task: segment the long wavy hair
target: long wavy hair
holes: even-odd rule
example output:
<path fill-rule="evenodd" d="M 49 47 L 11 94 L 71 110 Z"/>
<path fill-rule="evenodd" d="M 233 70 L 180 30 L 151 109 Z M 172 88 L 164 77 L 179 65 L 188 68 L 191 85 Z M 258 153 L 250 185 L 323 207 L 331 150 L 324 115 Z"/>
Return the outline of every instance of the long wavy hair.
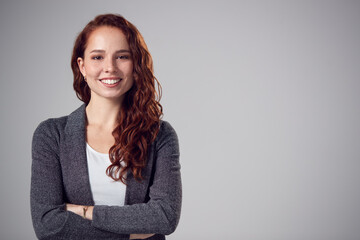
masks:
<path fill-rule="evenodd" d="M 120 15 L 110 14 L 103 15 L 99 15 L 93 20 L 89 22 L 79 34 L 75 41 L 72 55 L 71 64 L 74 78 L 73 87 L 76 92 L 77 97 L 87 105 L 91 97 L 91 92 L 79 69 L 77 61 L 79 57 L 84 58 L 84 54 L 90 34 L 99 27 L 104 26 L 116 27 L 124 33 L 128 42 L 133 63 L 133 73 L 134 83 L 132 87 L 126 94 L 122 103 L 117 119 L 117 127 L 113 130 L 112 134 L 115 139 L 115 144 L 110 148 L 109 153 L 111 164 L 106 170 L 106 174 L 113 179 L 125 183 L 126 179 L 126 173 L 130 170 L 137 181 L 143 180 L 142 171 L 146 165 L 149 146 L 155 139 L 158 133 L 160 124 L 160 119 L 163 113 L 162 105 L 159 103 L 161 96 L 161 85 L 155 77 L 153 73 L 153 65 L 152 58 L 142 36 L 135 26 Z"/>

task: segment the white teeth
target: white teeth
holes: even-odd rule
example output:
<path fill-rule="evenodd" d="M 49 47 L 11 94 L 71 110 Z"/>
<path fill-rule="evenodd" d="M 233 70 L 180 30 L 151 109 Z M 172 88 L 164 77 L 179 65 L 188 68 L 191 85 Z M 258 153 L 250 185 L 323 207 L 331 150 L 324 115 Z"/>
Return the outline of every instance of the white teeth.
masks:
<path fill-rule="evenodd" d="M 120 81 L 120 79 L 110 79 L 112 80 L 108 79 L 103 79 L 105 80 L 100 80 L 104 83 L 109 84 L 114 84 Z"/>

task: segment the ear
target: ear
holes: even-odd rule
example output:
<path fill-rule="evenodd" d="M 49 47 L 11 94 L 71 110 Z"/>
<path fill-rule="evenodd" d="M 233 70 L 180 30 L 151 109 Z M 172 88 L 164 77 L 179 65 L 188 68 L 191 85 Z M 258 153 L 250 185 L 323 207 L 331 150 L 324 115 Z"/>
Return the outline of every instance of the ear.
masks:
<path fill-rule="evenodd" d="M 78 56 L 77 62 L 79 69 L 83 76 L 86 77 L 86 73 L 84 65 L 84 61 L 83 58 L 79 57 Z"/>

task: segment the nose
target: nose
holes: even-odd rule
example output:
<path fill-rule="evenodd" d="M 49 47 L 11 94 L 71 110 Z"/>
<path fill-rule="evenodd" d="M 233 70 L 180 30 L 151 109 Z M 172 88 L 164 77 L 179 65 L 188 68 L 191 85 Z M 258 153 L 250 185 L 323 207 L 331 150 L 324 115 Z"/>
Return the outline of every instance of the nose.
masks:
<path fill-rule="evenodd" d="M 104 71 L 108 73 L 116 72 L 116 60 L 112 58 L 107 58 L 106 60 L 105 58 L 104 65 Z"/>

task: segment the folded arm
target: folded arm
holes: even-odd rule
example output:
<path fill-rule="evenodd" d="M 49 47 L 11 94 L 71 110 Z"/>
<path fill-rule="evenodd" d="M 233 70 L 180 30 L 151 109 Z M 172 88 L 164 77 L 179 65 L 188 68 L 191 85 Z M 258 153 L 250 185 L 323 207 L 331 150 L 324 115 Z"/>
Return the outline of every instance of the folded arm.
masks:
<path fill-rule="evenodd" d="M 150 200 L 148 202 L 122 206 L 103 206 L 95 205 L 86 216 L 92 220 L 92 225 L 97 228 L 107 231 L 118 233 L 125 233 L 130 234 L 134 233 L 141 234 L 153 233 L 167 235 L 175 231 L 180 217 L 182 193 L 181 186 L 180 166 L 179 161 L 179 149 L 177 136 L 173 128 L 168 123 L 164 122 L 161 130 L 155 143 L 155 148 L 153 181 L 149 189 L 149 196 Z"/>
<path fill-rule="evenodd" d="M 66 211 L 66 206 L 64 202 L 62 176 L 58 153 L 57 133 L 53 128 L 49 128 L 50 120 L 41 123 L 35 131 L 33 136 L 32 149 L 32 165 L 31 188 L 30 198 L 32 219 L 35 232 L 39 239 L 129 239 L 129 234 L 118 234 L 102 230 L 92 226 L 91 221 L 82 218 L 72 212 Z"/>
<path fill-rule="evenodd" d="M 176 133 L 168 123 L 165 124 L 163 133 L 159 138 L 156 145 L 156 158 L 154 180 L 149 192 L 150 201 L 144 203 L 122 206 L 95 206 L 90 208 L 92 221 L 82 218 L 81 214 L 76 214 L 72 211 L 67 211 L 63 193 L 63 183 L 60 163 L 58 154 L 59 150 L 55 131 L 42 123 L 36 130 L 33 137 L 32 156 L 33 160 L 32 167 L 31 192 L 31 210 L 34 228 L 39 239 L 127 239 L 140 236 L 134 234 L 169 234 L 174 231 L 179 221 L 181 206 L 181 184 L 178 143 Z"/>

